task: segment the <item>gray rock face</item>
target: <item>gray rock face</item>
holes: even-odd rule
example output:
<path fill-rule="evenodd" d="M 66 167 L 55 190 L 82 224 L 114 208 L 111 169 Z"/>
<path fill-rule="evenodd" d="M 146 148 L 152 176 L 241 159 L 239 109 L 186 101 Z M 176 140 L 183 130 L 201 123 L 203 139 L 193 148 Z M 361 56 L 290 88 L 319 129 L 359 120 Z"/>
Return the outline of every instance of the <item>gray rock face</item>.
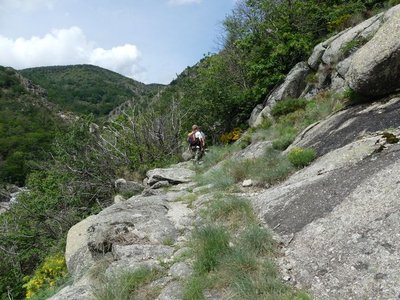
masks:
<path fill-rule="evenodd" d="M 395 135 L 400 136 L 399 124 L 400 98 L 395 98 L 390 101 L 354 107 L 339 113 L 324 121 L 309 127 L 295 142 L 295 146 L 312 147 L 318 151 L 319 158 L 308 167 L 297 172 L 281 184 L 250 198 L 262 218 L 280 237 L 285 245 L 284 255 L 280 260 L 280 266 L 288 278 L 299 287 L 310 289 L 316 299 L 397 299 L 400 275 L 397 271 L 400 266 L 400 242 L 397 231 L 399 225 L 400 173 L 397 171 L 400 165 L 400 144 L 390 144 L 381 133 L 391 127 Z"/>
<path fill-rule="evenodd" d="M 400 10 L 391 16 L 387 22 L 385 22 L 379 30 L 367 44 L 355 53 L 352 63 L 346 76 L 346 79 L 350 87 L 356 92 L 366 96 L 380 96 L 389 94 L 400 89 L 400 83 L 398 79 L 400 75 Z"/>
<path fill-rule="evenodd" d="M 380 20 L 383 14 L 379 14 L 365 21 L 350 29 L 346 30 L 338 35 L 329 45 L 322 56 L 322 60 L 324 64 L 329 65 L 335 64 L 343 59 L 343 48 L 350 42 L 359 37 L 367 37 L 374 34 L 374 30 L 376 30 L 379 28 Z"/>
<path fill-rule="evenodd" d="M 382 131 L 391 128 L 396 128 L 400 125 L 398 117 L 400 113 L 400 98 L 395 97 L 389 101 L 381 102 L 376 102 L 372 104 L 366 104 L 355 106 L 339 112 L 333 116 L 315 125 L 308 128 L 301 133 L 287 150 L 288 151 L 294 147 L 311 147 L 315 149 L 318 155 L 323 155 L 331 151 L 344 146 L 354 141 L 366 132 Z"/>
<path fill-rule="evenodd" d="M 118 192 L 122 193 L 126 193 L 126 192 L 134 194 L 140 193 L 144 188 L 144 186 L 140 183 L 132 181 L 128 181 L 122 178 L 115 180 L 115 186 Z"/>
<path fill-rule="evenodd" d="M 170 273 L 174 278 L 178 278 L 185 279 L 193 274 L 193 272 L 192 268 L 185 263 L 183 262 L 177 262 L 179 263 L 175 263 L 170 269 Z"/>
<path fill-rule="evenodd" d="M 162 181 L 166 181 L 173 185 L 183 183 L 187 183 L 191 181 L 191 178 L 195 173 L 191 170 L 184 167 L 176 167 L 174 168 L 168 168 L 162 169 L 160 168 L 151 170 L 147 172 L 147 185 L 152 186 L 157 182 Z"/>
<path fill-rule="evenodd" d="M 162 291 L 159 297 L 158 296 L 158 300 L 181 300 L 183 299 L 182 295 L 183 285 L 179 282 L 172 282 L 166 286 Z"/>
<path fill-rule="evenodd" d="M 174 241 L 176 235 L 176 231 L 174 225 L 167 217 L 168 207 L 162 197 L 155 196 L 144 198 L 146 197 L 136 196 L 122 203 L 115 204 L 107 208 L 95 216 L 90 217 L 72 227 L 68 234 L 66 252 L 66 260 L 69 271 L 74 275 L 79 275 L 90 267 L 95 261 L 97 257 L 100 257 L 109 252 L 120 253 L 117 249 L 121 246 L 126 245 L 130 245 L 139 243 L 160 245 L 167 236 Z"/>
<path fill-rule="evenodd" d="M 313 201 L 312 210 L 322 212 L 300 230 L 294 226 L 290 228 L 296 233 L 292 242 L 286 249 L 286 258 L 281 261 L 284 268 L 290 266 L 289 273 L 294 280 L 304 286 L 310 287 L 318 299 L 395 299 L 398 295 L 398 282 L 400 276 L 397 270 L 400 265 L 400 243 L 398 237 L 399 215 L 398 211 L 400 195 L 398 184 L 400 177 L 397 171 L 400 165 L 399 154 L 400 149 L 399 145 L 395 145 L 371 157 L 366 157 L 351 167 L 347 166 L 340 170 L 336 169 L 319 182 L 314 182 L 311 187 L 306 187 L 310 199 L 306 200 L 305 194 L 296 198 L 297 206 L 302 200 L 309 203 Z M 332 207 L 327 211 L 321 210 L 321 202 L 327 202 Z M 298 208 L 293 214 L 300 219 L 303 213 Z M 314 194 L 310 194 L 311 190 L 319 191 Z M 296 204 L 292 203 L 289 207 Z"/>

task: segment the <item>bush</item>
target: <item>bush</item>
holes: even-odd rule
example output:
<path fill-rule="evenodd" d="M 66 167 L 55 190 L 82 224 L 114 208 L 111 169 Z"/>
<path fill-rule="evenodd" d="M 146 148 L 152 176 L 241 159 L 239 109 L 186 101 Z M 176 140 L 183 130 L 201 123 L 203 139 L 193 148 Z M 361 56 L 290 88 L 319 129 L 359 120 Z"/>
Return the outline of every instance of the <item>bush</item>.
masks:
<path fill-rule="evenodd" d="M 315 159 L 316 155 L 316 151 L 313 149 L 307 148 L 309 149 L 305 149 L 298 147 L 296 147 L 289 151 L 288 156 L 287 156 L 289 160 L 295 167 L 300 168 L 304 167 L 308 165 Z"/>
<path fill-rule="evenodd" d="M 276 118 L 281 116 L 286 115 L 300 109 L 305 109 L 305 108 L 307 104 L 307 100 L 303 99 L 295 99 L 287 98 L 289 99 L 285 99 L 278 102 L 272 107 L 271 111 L 271 115 Z"/>
<path fill-rule="evenodd" d="M 41 290 L 51 287 L 55 287 L 60 281 L 62 279 L 66 276 L 67 272 L 64 256 L 60 254 L 56 255 L 47 257 L 42 265 L 37 269 L 32 277 L 26 277 L 27 282 L 24 286 L 26 289 L 26 299 L 30 299 Z"/>

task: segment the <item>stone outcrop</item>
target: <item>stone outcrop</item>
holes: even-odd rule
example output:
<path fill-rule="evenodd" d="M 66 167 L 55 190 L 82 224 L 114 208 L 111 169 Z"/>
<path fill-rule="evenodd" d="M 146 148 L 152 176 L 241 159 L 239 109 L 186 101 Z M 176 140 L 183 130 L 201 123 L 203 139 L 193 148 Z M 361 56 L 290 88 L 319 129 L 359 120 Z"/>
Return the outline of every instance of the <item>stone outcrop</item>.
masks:
<path fill-rule="evenodd" d="M 142 184 L 137 182 L 133 181 L 126 180 L 122 178 L 120 178 L 115 181 L 115 187 L 118 193 L 128 193 L 134 195 L 139 193 L 143 191 L 144 187 Z"/>
<path fill-rule="evenodd" d="M 187 182 L 192 174 L 190 170 L 185 170 L 181 164 L 170 169 L 160 169 L 149 172 L 150 176 L 159 176 L 163 178 L 170 178 L 179 187 L 179 182 L 184 182 L 181 189 L 172 190 L 161 194 L 148 196 L 142 195 L 133 196 L 125 201 L 112 205 L 96 215 L 91 216 L 73 226 L 68 233 L 65 255 L 68 270 L 74 280 L 73 284 L 66 287 L 50 299 L 56 300 L 77 299 L 92 299 L 97 287 L 101 284 L 94 274 L 100 265 L 104 267 L 103 275 L 109 278 L 126 271 L 133 271 L 144 267 L 150 269 L 164 270 L 173 257 L 179 257 L 183 250 L 176 250 L 186 240 L 186 236 L 191 229 L 193 221 L 193 211 L 185 204 L 177 201 L 186 193 L 186 189 L 191 187 Z M 161 294 L 170 297 L 178 292 L 170 287 L 176 284 L 175 279 L 180 276 L 185 276 L 191 273 L 191 266 L 183 262 L 179 264 L 170 264 L 171 270 L 166 272 L 168 276 L 161 279 L 154 287 L 161 290 Z M 125 184 L 120 179 L 117 184 Z"/>
<path fill-rule="evenodd" d="M 191 182 L 191 178 L 196 174 L 191 170 L 187 168 L 188 163 L 183 163 L 171 168 L 159 168 L 148 171 L 146 174 L 145 184 L 148 188 L 152 188 L 156 189 L 162 187 L 170 185 L 174 185 Z"/>
<path fill-rule="evenodd" d="M 317 150 L 319 157 L 312 165 L 296 173 L 280 185 L 271 188 L 251 198 L 252 202 L 264 222 L 276 232 L 284 245 L 284 254 L 280 260 L 280 265 L 287 278 L 300 287 L 311 290 L 316 299 L 395 299 L 398 295 L 398 286 L 399 274 L 395 271 L 400 265 L 400 244 L 396 230 L 399 226 L 397 214 L 400 206 L 400 176 L 397 170 L 400 163 L 400 144 L 393 144 L 385 133 L 389 129 L 394 136 L 400 136 L 400 98 L 394 98 L 389 101 L 361 105 L 352 107 L 310 127 L 301 134 L 292 146 L 311 147 Z"/>
<path fill-rule="evenodd" d="M 253 111 L 249 123 L 252 128 L 260 125 L 263 119 L 270 116 L 270 110 L 275 103 L 289 97 L 294 98 L 300 97 L 310 99 L 322 91 L 329 91 L 335 93 L 341 93 L 350 88 L 357 94 L 363 96 L 367 100 L 375 99 L 380 96 L 387 95 L 400 90 L 400 84 L 397 79 L 400 75 L 400 5 L 396 5 L 385 13 L 381 13 L 367 20 L 352 28 L 346 30 L 317 45 L 307 61 L 297 64 L 288 75 L 283 83 L 276 87 L 267 98 L 262 106 L 258 105 Z"/>
<path fill-rule="evenodd" d="M 390 17 L 388 21 L 383 24 L 379 30 L 368 43 L 355 53 L 353 59 L 346 77 L 347 82 L 354 91 L 365 96 L 374 96 L 374 97 L 386 95 L 400 90 L 400 83 L 398 79 L 400 75 L 400 10 Z"/>

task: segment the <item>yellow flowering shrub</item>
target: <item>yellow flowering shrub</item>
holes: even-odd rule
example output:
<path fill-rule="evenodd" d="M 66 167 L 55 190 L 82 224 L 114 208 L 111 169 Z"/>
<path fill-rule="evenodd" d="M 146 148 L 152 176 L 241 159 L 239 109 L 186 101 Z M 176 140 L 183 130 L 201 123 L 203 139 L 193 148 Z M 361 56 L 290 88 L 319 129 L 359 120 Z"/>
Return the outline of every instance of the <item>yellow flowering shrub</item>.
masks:
<path fill-rule="evenodd" d="M 55 255 L 47 257 L 43 263 L 35 272 L 32 276 L 28 276 L 23 279 L 28 282 L 22 286 L 26 289 L 26 299 L 31 299 L 39 290 L 47 288 L 56 286 L 58 280 L 62 278 L 67 274 L 67 270 L 65 262 L 64 256 L 60 254 Z"/>
<path fill-rule="evenodd" d="M 220 138 L 221 142 L 225 144 L 231 143 L 237 141 L 241 136 L 241 129 L 239 128 L 235 128 L 231 131 L 223 134 L 222 135 Z"/>

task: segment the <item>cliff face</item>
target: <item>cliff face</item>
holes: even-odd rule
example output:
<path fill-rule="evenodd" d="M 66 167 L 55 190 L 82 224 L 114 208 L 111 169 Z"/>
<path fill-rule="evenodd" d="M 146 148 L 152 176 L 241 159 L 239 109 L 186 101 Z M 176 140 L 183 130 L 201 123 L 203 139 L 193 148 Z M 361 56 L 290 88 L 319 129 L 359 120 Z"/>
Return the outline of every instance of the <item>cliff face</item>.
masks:
<path fill-rule="evenodd" d="M 400 5 L 332 38 L 316 46 L 308 62 L 299 63 L 288 75 L 286 81 L 274 91 L 262 107 L 257 107 L 252 116 L 251 126 L 259 125 L 276 102 L 288 97 L 310 97 L 322 91 L 342 91 L 349 88 L 370 101 L 349 107 L 309 127 L 301 133 L 291 147 L 310 147 L 316 150 L 318 158 L 309 166 L 295 173 L 282 183 L 260 191 L 243 192 L 253 205 L 264 224 L 275 232 L 282 245 L 282 255 L 278 261 L 285 278 L 297 286 L 309 290 L 316 299 L 397 299 L 399 295 L 400 242 L 398 229 L 400 225 L 400 146 L 396 137 L 400 136 L 400 98 L 395 95 L 399 89 L 400 63 L 400 45 L 398 37 L 400 24 Z M 148 173 L 147 187 L 141 195 L 116 204 L 74 226 L 70 231 L 67 243 L 66 257 L 69 270 L 74 277 L 75 283 L 50 299 L 89 299 L 93 294 L 96 283 L 91 275 L 98 265 L 107 260 L 106 267 L 101 271 L 110 276 L 123 269 L 134 269 L 144 265 L 149 268 L 164 269 L 166 276 L 152 283 L 158 299 L 181 299 L 182 280 L 191 273 L 190 261 L 172 263 L 187 250 L 184 246 L 200 208 L 208 199 L 207 192 L 190 208 L 178 200 L 200 190 L 189 180 L 193 174 L 188 165 L 179 165 L 167 170 L 155 170 Z M 264 141 L 250 146 L 241 152 L 243 157 L 254 157 L 272 143 Z M 156 188 L 170 186 L 168 193 Z M 224 299 L 213 294 L 209 299 Z M 311 73 L 314 81 L 306 80 Z M 371 101 L 384 95 L 379 101 Z"/>

